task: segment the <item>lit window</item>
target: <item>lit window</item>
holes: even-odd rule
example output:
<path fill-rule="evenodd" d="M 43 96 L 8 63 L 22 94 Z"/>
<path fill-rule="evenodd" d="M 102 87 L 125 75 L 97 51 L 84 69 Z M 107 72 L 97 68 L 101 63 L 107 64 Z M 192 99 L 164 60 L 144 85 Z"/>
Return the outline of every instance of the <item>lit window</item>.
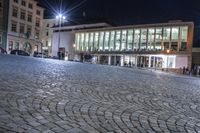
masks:
<path fill-rule="evenodd" d="M 142 49 L 142 50 L 146 49 L 147 39 L 147 29 L 141 29 L 141 38 L 140 49 Z"/>
<path fill-rule="evenodd" d="M 122 32 L 122 38 L 121 42 L 122 40 L 121 45 L 121 50 L 126 50 L 126 44 L 127 36 L 127 32 L 128 31 L 124 30 Z"/>
<path fill-rule="evenodd" d="M 161 50 L 162 48 L 162 37 L 163 39 L 162 34 L 162 28 L 156 28 L 156 35 L 155 39 L 156 43 L 155 49 L 157 50 Z"/>
<path fill-rule="evenodd" d="M 128 30 L 128 37 L 127 44 L 128 46 L 127 45 L 128 50 L 132 50 L 133 48 L 133 30 Z"/>
<path fill-rule="evenodd" d="M 109 50 L 109 42 L 110 32 L 105 32 L 104 46 L 104 50 Z"/>
<path fill-rule="evenodd" d="M 104 41 L 104 32 L 100 32 L 99 47 L 99 50 L 103 50 L 103 47 L 104 43 L 103 45 Z"/>
<path fill-rule="evenodd" d="M 139 49 L 140 38 L 141 36 L 140 29 L 135 29 L 134 32 L 134 47 L 133 45 L 134 49 L 134 50 Z"/>
<path fill-rule="evenodd" d="M 154 39 L 155 29 L 151 28 L 149 29 L 148 30 L 148 49 L 154 49 Z"/>
<path fill-rule="evenodd" d="M 179 31 L 179 27 L 173 27 L 172 30 L 172 38 L 171 36 L 172 41 L 178 41 Z"/>
<path fill-rule="evenodd" d="M 89 44 L 89 51 L 92 51 L 93 49 L 94 37 L 94 33 L 90 33 Z"/>
<path fill-rule="evenodd" d="M 75 45 L 76 43 L 76 50 L 79 50 L 80 42 L 80 34 L 76 34 Z"/>
<path fill-rule="evenodd" d="M 89 39 L 89 33 L 85 33 L 85 42 L 84 46 L 85 44 L 84 49 L 86 51 L 88 51 L 88 47 Z"/>
<path fill-rule="evenodd" d="M 98 50 L 99 40 L 99 33 L 97 32 L 95 33 L 94 42 L 94 49 L 95 51 Z"/>
<path fill-rule="evenodd" d="M 165 27 L 163 30 L 163 34 L 164 46 L 164 50 L 170 49 L 169 48 L 170 35 L 171 29 L 169 27 Z"/>
<path fill-rule="evenodd" d="M 180 33 L 181 31 L 180 35 L 181 33 L 181 38 L 180 51 L 183 51 L 187 49 L 188 33 L 188 27 L 186 26 L 184 27 L 180 27 Z"/>
<path fill-rule="evenodd" d="M 116 31 L 116 35 L 115 44 L 115 50 L 120 50 L 121 38 L 121 31 Z"/>
<path fill-rule="evenodd" d="M 113 51 L 114 49 L 115 35 L 115 31 L 111 31 L 110 36 L 110 50 Z"/>

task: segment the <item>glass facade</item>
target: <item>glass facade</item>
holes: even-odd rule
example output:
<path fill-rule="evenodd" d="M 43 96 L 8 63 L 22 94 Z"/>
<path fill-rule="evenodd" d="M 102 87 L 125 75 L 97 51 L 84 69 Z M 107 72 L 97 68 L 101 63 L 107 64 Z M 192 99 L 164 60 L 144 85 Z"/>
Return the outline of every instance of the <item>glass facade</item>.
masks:
<path fill-rule="evenodd" d="M 163 51 L 169 49 L 173 51 L 183 51 L 187 50 L 188 32 L 188 26 L 168 26 L 164 27 L 159 26 L 161 27 L 156 27 L 136 28 L 122 29 L 114 30 L 116 29 L 111 30 L 91 32 L 81 32 L 76 33 L 76 37 L 75 41 L 76 45 L 76 50 L 79 51 L 131 51 L 144 50 Z"/>

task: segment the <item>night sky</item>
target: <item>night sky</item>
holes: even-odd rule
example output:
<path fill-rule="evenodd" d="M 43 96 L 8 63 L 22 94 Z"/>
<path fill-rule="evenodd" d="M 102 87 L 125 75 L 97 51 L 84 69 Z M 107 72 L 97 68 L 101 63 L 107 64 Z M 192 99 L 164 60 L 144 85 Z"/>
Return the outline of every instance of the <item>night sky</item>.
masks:
<path fill-rule="evenodd" d="M 176 20 L 191 21 L 195 22 L 195 29 L 194 46 L 200 46 L 200 0 L 63 0 L 62 10 L 68 12 L 65 14 L 69 20 L 75 21 L 79 21 L 81 19 L 103 19 L 112 21 L 114 24 L 119 25 L 142 24 L 149 23 L 153 23 L 166 22 L 169 20 Z M 45 18 L 52 18 L 56 16 L 55 10 L 59 11 L 58 10 L 60 6 L 61 0 L 38 0 L 46 9 Z"/>

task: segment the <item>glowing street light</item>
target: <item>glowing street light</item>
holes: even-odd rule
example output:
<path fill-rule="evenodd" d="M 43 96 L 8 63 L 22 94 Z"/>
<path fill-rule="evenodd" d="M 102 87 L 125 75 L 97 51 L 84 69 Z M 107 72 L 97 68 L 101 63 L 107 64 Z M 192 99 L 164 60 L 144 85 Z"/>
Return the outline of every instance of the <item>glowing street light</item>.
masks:
<path fill-rule="evenodd" d="M 168 62 L 168 58 L 170 51 L 171 50 L 167 49 L 166 53 L 167 51 L 167 73 L 169 68 L 168 67 L 169 67 Z"/>
<path fill-rule="evenodd" d="M 65 20 L 67 18 L 61 14 L 58 14 L 56 17 L 57 21 L 58 19 L 59 25 L 59 32 L 58 45 L 58 57 L 60 60 L 61 55 L 60 50 L 60 32 L 62 20 Z"/>

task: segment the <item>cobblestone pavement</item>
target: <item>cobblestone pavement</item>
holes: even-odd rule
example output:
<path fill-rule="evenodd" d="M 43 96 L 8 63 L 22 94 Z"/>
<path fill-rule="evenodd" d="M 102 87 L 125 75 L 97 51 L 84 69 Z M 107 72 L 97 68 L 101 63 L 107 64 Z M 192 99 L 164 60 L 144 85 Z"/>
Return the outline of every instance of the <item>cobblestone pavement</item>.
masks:
<path fill-rule="evenodd" d="M 35 133 L 109 133 L 159 133 L 163 132 L 168 133 L 200 133 L 200 79 L 196 78 L 172 75 L 141 70 L 107 66 L 86 64 L 53 60 L 49 59 L 39 59 L 35 58 L 5 55 L 0 55 L 0 133 L 12 133 L 16 132 Z"/>

